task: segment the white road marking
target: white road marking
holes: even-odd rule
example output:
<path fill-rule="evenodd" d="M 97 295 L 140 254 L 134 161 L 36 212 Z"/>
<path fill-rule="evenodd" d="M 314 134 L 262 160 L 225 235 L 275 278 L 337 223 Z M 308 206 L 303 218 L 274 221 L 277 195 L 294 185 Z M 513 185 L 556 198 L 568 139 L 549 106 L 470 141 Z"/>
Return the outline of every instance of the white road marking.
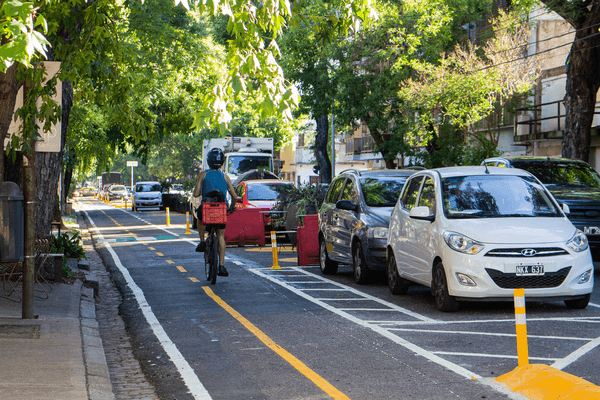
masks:
<path fill-rule="evenodd" d="M 166 333 L 150 307 L 141 288 L 135 283 L 128 270 L 124 267 L 116 253 L 109 243 L 105 243 L 105 245 L 134 295 L 139 306 L 143 314 L 155 335 L 163 348 L 177 368 L 183 380 L 193 397 L 198 400 L 211 400 L 212 398 L 208 392 L 202 384 L 192 368 Z M 91 224 L 97 230 L 97 234 L 102 240 L 102 235 L 99 231 L 94 222 L 86 211 L 84 211 Z"/>
<path fill-rule="evenodd" d="M 516 337 L 516 334 L 508 333 L 477 332 L 473 331 L 455 331 L 435 330 L 419 329 L 397 328 L 386 328 L 392 331 L 417 332 L 426 333 L 454 334 L 477 335 L 487 336 L 508 337 Z M 549 336 L 531 335 L 527 335 L 528 338 L 559 340 L 591 341 L 596 339 L 590 338 L 566 337 Z"/>
<path fill-rule="evenodd" d="M 561 370 L 575 361 L 587 353 L 600 345 L 600 337 L 599 337 L 586 344 L 570 354 L 566 357 L 560 360 L 555 362 L 552 366 L 553 367 Z"/>
<path fill-rule="evenodd" d="M 477 353 L 469 353 L 453 352 L 435 351 L 432 353 L 436 354 L 454 356 L 462 356 L 490 358 L 499 358 L 514 359 L 518 359 L 518 356 L 510 355 L 504 355 Z M 529 360 L 548 361 L 554 361 L 558 359 L 554 358 L 531 357 L 529 357 Z"/>
<path fill-rule="evenodd" d="M 600 305 L 599 304 L 591 303 L 591 301 L 588 305 L 588 306 L 597 307 L 595 308 L 600 308 Z"/>

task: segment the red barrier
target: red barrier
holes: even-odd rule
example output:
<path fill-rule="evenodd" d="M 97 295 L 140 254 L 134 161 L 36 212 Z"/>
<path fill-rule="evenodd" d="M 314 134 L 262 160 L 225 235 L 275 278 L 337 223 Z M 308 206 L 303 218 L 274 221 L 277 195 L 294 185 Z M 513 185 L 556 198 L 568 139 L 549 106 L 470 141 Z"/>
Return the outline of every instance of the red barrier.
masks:
<path fill-rule="evenodd" d="M 319 252 L 318 233 L 319 229 L 318 224 L 318 215 L 307 215 L 302 218 L 304 219 L 303 226 L 298 226 L 297 231 L 297 242 L 298 264 L 300 266 L 306 266 L 310 264 L 319 264 Z"/>
<path fill-rule="evenodd" d="M 263 247 L 265 246 L 265 233 L 263 217 L 259 209 L 253 208 L 236 209 L 236 211 L 228 216 L 225 232 L 225 236 L 226 244 L 242 246 L 249 245 L 257 245 Z"/>

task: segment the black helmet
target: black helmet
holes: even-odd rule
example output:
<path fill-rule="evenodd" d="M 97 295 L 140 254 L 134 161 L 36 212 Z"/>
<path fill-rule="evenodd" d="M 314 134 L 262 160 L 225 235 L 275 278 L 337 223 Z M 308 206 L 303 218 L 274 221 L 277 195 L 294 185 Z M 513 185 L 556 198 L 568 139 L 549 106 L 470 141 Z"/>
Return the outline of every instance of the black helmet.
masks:
<path fill-rule="evenodd" d="M 207 163 L 210 169 L 214 169 L 214 170 L 218 169 L 223 165 L 224 161 L 224 154 L 222 150 L 218 148 L 213 148 L 208 152 L 207 157 Z"/>

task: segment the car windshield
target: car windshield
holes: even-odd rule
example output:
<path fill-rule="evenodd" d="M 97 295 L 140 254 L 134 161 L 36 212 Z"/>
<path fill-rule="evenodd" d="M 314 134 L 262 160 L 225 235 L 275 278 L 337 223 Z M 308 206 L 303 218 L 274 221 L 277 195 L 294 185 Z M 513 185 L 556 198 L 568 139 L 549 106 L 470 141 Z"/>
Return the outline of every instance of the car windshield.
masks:
<path fill-rule="evenodd" d="M 157 191 L 161 192 L 162 188 L 160 184 L 145 184 L 143 185 L 137 185 L 136 188 L 136 192 L 153 192 Z"/>
<path fill-rule="evenodd" d="M 111 186 L 111 191 L 126 191 L 125 186 Z"/>
<path fill-rule="evenodd" d="M 597 172 L 593 170 L 590 166 L 584 163 L 548 161 L 550 162 L 532 162 L 520 163 L 515 161 L 513 164 L 516 168 L 520 168 L 526 170 L 534 175 L 543 183 L 547 186 L 552 186 L 550 185 L 588 188 L 600 189 L 600 177 Z"/>
<path fill-rule="evenodd" d="M 360 184 L 365 201 L 368 206 L 375 207 L 391 207 L 395 206 L 401 191 L 404 183 L 408 178 L 404 176 L 387 176 L 385 177 L 364 177 L 360 179 Z"/>
<path fill-rule="evenodd" d="M 271 156 L 262 156 L 258 155 L 254 156 L 244 155 L 234 156 L 229 156 L 228 161 L 227 172 L 229 173 L 238 175 L 245 172 L 256 169 L 263 169 L 271 171 L 272 168 L 271 163 Z"/>
<path fill-rule="evenodd" d="M 494 218 L 517 217 L 558 217 L 562 216 L 547 192 L 533 177 L 517 176 L 483 175 L 485 176 L 469 176 L 453 177 L 442 179 L 443 189 L 443 204 L 444 214 L 448 219 L 467 218 Z"/>
<path fill-rule="evenodd" d="M 278 200 L 280 192 L 286 187 L 290 185 L 286 184 L 276 183 L 262 183 L 260 184 L 248 184 L 247 187 L 248 192 L 247 197 L 249 201 L 264 200 Z"/>

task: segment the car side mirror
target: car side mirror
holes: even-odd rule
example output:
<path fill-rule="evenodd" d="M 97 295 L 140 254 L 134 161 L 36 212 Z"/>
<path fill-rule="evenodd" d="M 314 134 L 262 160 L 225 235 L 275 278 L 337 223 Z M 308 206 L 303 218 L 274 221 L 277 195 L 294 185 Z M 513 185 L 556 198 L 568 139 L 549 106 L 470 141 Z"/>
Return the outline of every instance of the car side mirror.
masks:
<path fill-rule="evenodd" d="M 336 207 L 339 209 L 352 211 L 357 212 L 358 210 L 358 205 L 354 203 L 349 200 L 340 200 L 336 203 Z"/>
<path fill-rule="evenodd" d="M 569 206 L 565 203 L 563 203 L 561 204 L 563 212 L 566 214 L 570 214 L 570 210 Z"/>
<path fill-rule="evenodd" d="M 432 222 L 436 219 L 434 214 L 430 214 L 430 210 L 429 207 L 425 206 L 420 206 L 418 207 L 414 207 L 414 208 L 410 210 L 409 216 L 414 219 L 421 220 L 426 220 Z"/>

